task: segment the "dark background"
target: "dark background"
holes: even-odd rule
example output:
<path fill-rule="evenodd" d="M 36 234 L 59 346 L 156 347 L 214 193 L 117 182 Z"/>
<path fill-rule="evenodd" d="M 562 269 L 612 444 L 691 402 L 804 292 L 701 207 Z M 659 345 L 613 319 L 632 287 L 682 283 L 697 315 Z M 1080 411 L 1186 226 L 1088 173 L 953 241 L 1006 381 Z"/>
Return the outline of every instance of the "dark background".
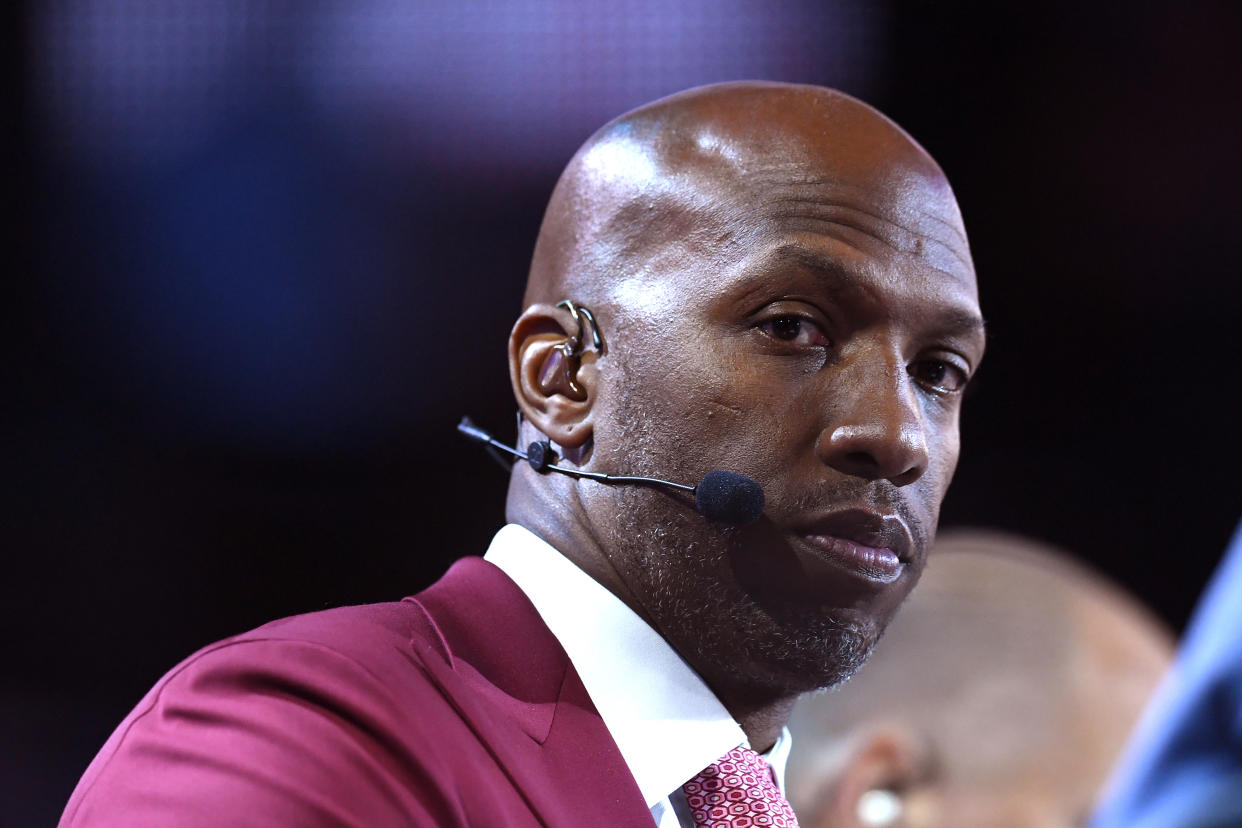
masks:
<path fill-rule="evenodd" d="M 1235 3 L 1023 4 L 816 2 L 609 2 L 268 2 L 64 0 L 16 7 L 11 187 L 16 205 L 5 331 L 3 665 L 0 687 L 0 822 L 49 825 L 107 734 L 162 672 L 198 646 L 279 616 L 345 603 L 395 599 L 424 587 L 458 556 L 480 552 L 502 519 L 505 476 L 452 431 L 463 412 L 507 437 L 513 419 L 504 355 L 543 205 L 572 150 L 606 119 L 645 101 L 698 83 L 750 77 L 825 83 L 861 96 L 898 120 L 937 157 L 954 183 L 970 230 L 992 342 L 965 420 L 964 457 L 942 523 L 998 526 L 1060 544 L 1119 579 L 1180 630 L 1242 510 L 1237 267 L 1242 15 Z"/>

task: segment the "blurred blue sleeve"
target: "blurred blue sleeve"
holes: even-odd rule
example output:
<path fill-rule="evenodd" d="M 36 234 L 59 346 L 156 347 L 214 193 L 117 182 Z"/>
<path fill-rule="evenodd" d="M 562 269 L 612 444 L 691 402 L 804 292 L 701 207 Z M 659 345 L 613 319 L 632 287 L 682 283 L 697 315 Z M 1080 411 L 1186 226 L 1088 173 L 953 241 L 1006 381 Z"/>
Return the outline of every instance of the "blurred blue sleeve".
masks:
<path fill-rule="evenodd" d="M 1241 525 L 1198 605 L 1172 670 L 1150 705 L 1114 775 L 1091 824 L 1092 828 L 1193 828 L 1242 826 L 1242 529 Z"/>

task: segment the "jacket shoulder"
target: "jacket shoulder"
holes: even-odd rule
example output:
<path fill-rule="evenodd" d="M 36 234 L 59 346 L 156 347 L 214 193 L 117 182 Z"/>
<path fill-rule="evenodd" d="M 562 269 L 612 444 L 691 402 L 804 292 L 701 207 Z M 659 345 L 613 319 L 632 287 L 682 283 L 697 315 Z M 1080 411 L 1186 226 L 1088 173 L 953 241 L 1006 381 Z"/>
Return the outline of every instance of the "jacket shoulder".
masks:
<path fill-rule="evenodd" d="M 202 648 L 169 671 L 122 722 L 82 777 L 62 817 L 61 825 L 452 825 L 466 822 L 455 779 L 481 759 L 480 775 L 488 776 L 487 757 L 469 749 L 472 738 L 437 685 L 428 679 L 423 659 L 443 645 L 423 606 L 416 599 L 337 608 L 281 619 Z"/>

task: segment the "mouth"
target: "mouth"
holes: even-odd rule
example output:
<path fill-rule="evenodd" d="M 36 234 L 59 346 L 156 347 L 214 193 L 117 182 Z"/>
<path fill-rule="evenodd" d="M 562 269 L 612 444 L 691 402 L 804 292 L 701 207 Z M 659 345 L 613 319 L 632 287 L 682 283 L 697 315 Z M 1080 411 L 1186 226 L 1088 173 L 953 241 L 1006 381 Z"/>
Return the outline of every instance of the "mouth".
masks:
<path fill-rule="evenodd" d="M 890 584 L 899 578 L 910 561 L 913 545 L 911 533 L 901 516 L 863 508 L 852 508 L 817 516 L 793 531 L 815 560 L 876 584 Z"/>

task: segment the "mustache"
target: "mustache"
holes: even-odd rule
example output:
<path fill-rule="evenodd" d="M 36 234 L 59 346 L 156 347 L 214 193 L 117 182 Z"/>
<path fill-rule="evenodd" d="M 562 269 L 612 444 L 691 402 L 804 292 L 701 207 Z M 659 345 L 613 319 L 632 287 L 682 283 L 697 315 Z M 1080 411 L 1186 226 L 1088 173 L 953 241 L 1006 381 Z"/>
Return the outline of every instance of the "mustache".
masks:
<path fill-rule="evenodd" d="M 909 528 L 915 547 L 924 551 L 930 543 L 932 529 L 923 515 L 911 506 L 904 492 L 888 480 L 869 481 L 848 479 L 834 482 L 822 482 L 809 489 L 801 489 L 785 501 L 782 510 L 791 516 L 822 511 L 826 505 L 843 504 L 867 506 L 877 511 L 897 514 Z"/>

